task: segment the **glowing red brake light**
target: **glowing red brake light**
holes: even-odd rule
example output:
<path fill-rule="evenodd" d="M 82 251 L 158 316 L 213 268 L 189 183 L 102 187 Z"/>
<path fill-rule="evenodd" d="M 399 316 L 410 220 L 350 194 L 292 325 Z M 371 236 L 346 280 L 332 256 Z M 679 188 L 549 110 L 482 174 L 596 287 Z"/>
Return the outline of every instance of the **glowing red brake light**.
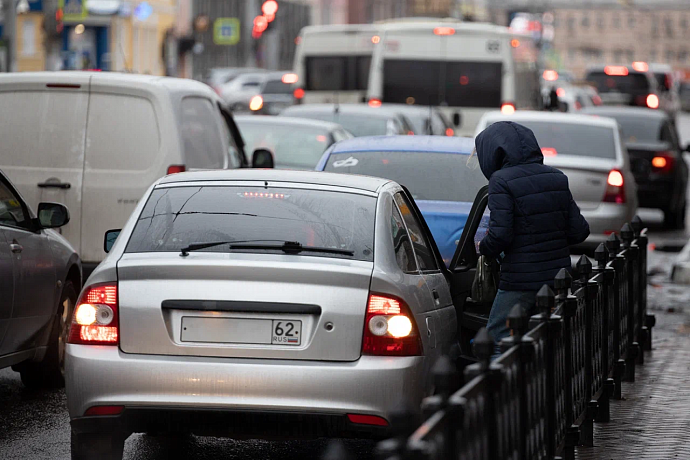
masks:
<path fill-rule="evenodd" d="M 170 165 L 167 170 L 167 175 L 183 172 L 187 171 L 186 170 L 186 166 L 184 165 Z"/>
<path fill-rule="evenodd" d="M 642 61 L 637 61 L 632 63 L 632 65 L 633 69 L 639 72 L 646 72 L 650 69 L 647 63 Z"/>
<path fill-rule="evenodd" d="M 507 115 L 512 115 L 515 111 L 516 109 L 514 104 L 512 103 L 507 102 L 502 104 L 501 109 L 502 114 Z"/>
<path fill-rule="evenodd" d="M 371 107 L 381 107 L 382 103 L 383 102 L 379 99 L 373 98 L 368 101 L 368 105 Z"/>
<path fill-rule="evenodd" d="M 553 70 L 545 70 L 542 75 L 543 79 L 547 81 L 557 81 L 559 76 L 557 71 Z"/>
<path fill-rule="evenodd" d="M 611 76 L 627 76 L 629 73 L 628 68 L 624 66 L 606 66 L 604 69 L 605 74 Z"/>
<path fill-rule="evenodd" d="M 294 98 L 299 100 L 303 98 L 305 94 L 305 93 L 304 89 L 300 88 L 296 88 L 293 93 Z"/>
<path fill-rule="evenodd" d="M 652 158 L 651 162 L 654 172 L 660 172 L 665 173 L 669 172 L 673 169 L 675 158 L 672 152 L 664 151 L 660 152 L 657 152 L 656 156 Z"/>
<path fill-rule="evenodd" d="M 607 185 L 605 195 L 603 201 L 618 204 L 624 204 L 626 200 L 624 185 L 624 178 L 621 172 L 617 170 L 611 170 L 607 178 Z"/>
<path fill-rule="evenodd" d="M 649 94 L 646 99 L 646 103 L 649 108 L 653 109 L 657 109 L 659 106 L 659 97 L 654 94 Z"/>
<path fill-rule="evenodd" d="M 451 27 L 438 27 L 434 28 L 434 34 L 437 35 L 443 36 L 450 35 L 454 35 L 455 33 L 455 29 Z"/>
<path fill-rule="evenodd" d="M 455 134 L 453 129 L 451 128 L 446 128 L 445 133 L 446 136 L 451 137 Z"/>
<path fill-rule="evenodd" d="M 550 157 L 555 156 L 557 155 L 557 151 L 555 148 L 551 148 L 545 147 L 547 148 L 541 148 L 542 153 L 544 157 Z"/>
<path fill-rule="evenodd" d="M 287 73 L 282 76 L 281 81 L 286 84 L 292 84 L 297 82 L 298 78 L 297 74 L 291 73 Z"/>
<path fill-rule="evenodd" d="M 564 97 L 566 94 L 565 90 L 562 88 L 558 88 L 556 92 L 558 97 Z"/>
<path fill-rule="evenodd" d="M 410 356 L 421 355 L 422 351 L 421 341 L 415 321 L 408 308 L 402 301 L 387 295 L 370 294 L 364 326 L 362 353 L 366 355 L 387 356 Z"/>
<path fill-rule="evenodd" d="M 119 340 L 117 284 L 113 283 L 108 283 L 90 286 L 83 291 L 77 303 L 73 316 L 68 339 L 68 343 L 75 344 L 100 345 L 117 345 Z"/>

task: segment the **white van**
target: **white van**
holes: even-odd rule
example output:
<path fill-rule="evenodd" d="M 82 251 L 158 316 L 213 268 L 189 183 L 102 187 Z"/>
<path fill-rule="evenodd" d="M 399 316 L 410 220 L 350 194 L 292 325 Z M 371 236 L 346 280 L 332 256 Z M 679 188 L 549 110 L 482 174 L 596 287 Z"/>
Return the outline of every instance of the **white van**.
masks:
<path fill-rule="evenodd" d="M 247 165 L 241 137 L 229 113 L 221 111 L 219 98 L 208 86 L 194 81 L 161 77 L 92 72 L 39 72 L 35 73 L 13 73 L 0 75 L 0 168 L 13 182 L 30 205 L 35 208 L 39 202 L 57 202 L 65 204 L 71 213 L 71 221 L 62 228 L 62 233 L 81 256 L 85 273 L 89 273 L 105 255 L 103 248 L 104 235 L 107 230 L 122 227 L 150 184 L 166 174 L 191 169 L 237 168 Z"/>
<path fill-rule="evenodd" d="M 445 20 L 389 22 L 381 27 L 379 41 L 374 47 L 369 78 L 367 97 L 370 104 L 395 103 L 445 107 L 444 112 L 456 122 L 461 121 L 459 135 L 472 135 L 479 120 L 485 112 L 498 109 L 509 112 L 519 109 L 540 109 L 542 105 L 537 64 L 537 51 L 529 37 L 511 33 L 508 28 L 489 24 L 453 22 Z"/>
<path fill-rule="evenodd" d="M 369 77 L 369 68 L 374 45 L 381 39 L 377 32 L 381 26 L 368 24 L 308 26 L 302 29 L 298 38 L 294 61 L 294 72 L 299 77 L 295 86 L 295 96 L 305 103 L 356 103 L 364 101 Z"/>

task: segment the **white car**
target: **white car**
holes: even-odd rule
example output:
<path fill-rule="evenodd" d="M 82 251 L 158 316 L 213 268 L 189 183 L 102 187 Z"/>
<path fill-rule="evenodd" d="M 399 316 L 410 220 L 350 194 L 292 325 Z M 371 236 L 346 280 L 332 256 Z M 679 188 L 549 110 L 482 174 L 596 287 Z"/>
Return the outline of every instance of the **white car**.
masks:
<path fill-rule="evenodd" d="M 71 221 L 62 228 L 62 234 L 81 256 L 87 275 L 103 259 L 102 234 L 109 229 L 121 227 L 134 209 L 143 193 L 153 182 L 164 175 L 189 169 L 223 169 L 246 165 L 242 139 L 229 113 L 220 109 L 220 98 L 206 85 L 192 80 L 105 72 L 38 72 L 0 74 L 0 166 L 33 208 L 40 202 L 58 202 L 67 206 L 71 214 Z"/>
<path fill-rule="evenodd" d="M 622 142 L 617 122 L 610 118 L 585 115 L 545 112 L 518 112 L 509 116 L 496 112 L 486 114 L 479 123 L 476 134 L 493 123 L 500 121 L 512 121 L 530 128 L 534 133 L 544 156 L 544 164 L 557 168 L 568 176 L 570 189 L 574 199 L 590 226 L 590 234 L 584 246 L 595 246 L 604 241 L 611 233 L 619 231 L 624 224 L 631 221 L 637 210 L 638 204 L 636 183 L 631 168 L 627 150 Z"/>

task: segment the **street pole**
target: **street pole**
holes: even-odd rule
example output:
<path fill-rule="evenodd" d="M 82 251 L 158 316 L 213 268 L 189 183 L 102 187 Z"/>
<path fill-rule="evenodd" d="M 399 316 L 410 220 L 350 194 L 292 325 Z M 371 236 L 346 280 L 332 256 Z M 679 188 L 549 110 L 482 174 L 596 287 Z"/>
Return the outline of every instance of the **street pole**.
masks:
<path fill-rule="evenodd" d="M 10 72 L 14 72 L 17 70 L 16 65 L 16 21 L 17 13 L 16 8 L 17 4 L 17 0 L 4 0 L 4 7 L 5 5 L 4 17 L 3 38 L 6 44 L 7 62 L 7 70 Z"/>

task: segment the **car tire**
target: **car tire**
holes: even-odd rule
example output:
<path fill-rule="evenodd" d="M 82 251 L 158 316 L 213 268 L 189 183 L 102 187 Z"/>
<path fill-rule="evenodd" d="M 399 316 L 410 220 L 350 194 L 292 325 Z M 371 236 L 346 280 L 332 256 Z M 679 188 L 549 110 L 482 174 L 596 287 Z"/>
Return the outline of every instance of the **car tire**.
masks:
<path fill-rule="evenodd" d="M 71 435 L 71 460 L 122 460 L 124 447 L 125 438 L 116 434 L 92 433 L 76 433 L 72 430 Z"/>
<path fill-rule="evenodd" d="M 72 315 L 77 299 L 77 293 L 72 281 L 67 281 L 64 285 L 51 330 L 46 352 L 42 361 L 24 363 L 18 368 L 23 384 L 29 388 L 61 388 L 65 385 L 64 375 L 65 351 Z"/>

